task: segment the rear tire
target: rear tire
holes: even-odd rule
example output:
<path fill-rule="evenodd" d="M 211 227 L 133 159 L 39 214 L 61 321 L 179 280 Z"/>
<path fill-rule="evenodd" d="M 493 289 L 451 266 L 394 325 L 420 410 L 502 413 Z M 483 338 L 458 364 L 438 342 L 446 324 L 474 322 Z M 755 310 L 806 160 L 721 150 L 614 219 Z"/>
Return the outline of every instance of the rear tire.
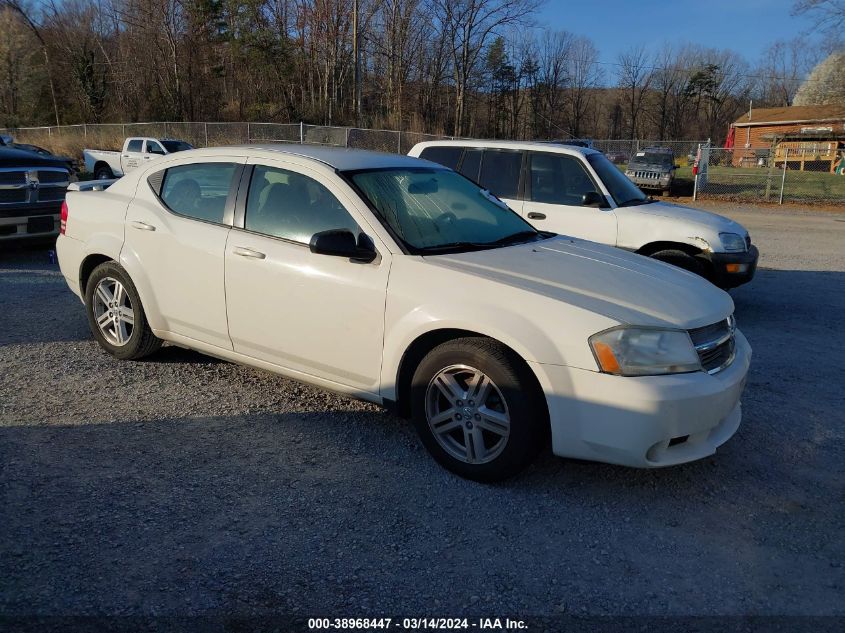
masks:
<path fill-rule="evenodd" d="M 675 266 L 708 279 L 707 271 L 705 267 L 697 258 L 682 251 L 673 249 L 669 249 L 655 252 L 649 257 Z"/>
<path fill-rule="evenodd" d="M 95 168 L 94 175 L 95 180 L 100 180 L 113 179 L 114 175 L 111 169 L 108 165 L 100 165 Z"/>
<path fill-rule="evenodd" d="M 535 458 L 548 434 L 549 423 L 543 395 L 524 361 L 513 352 L 494 340 L 478 337 L 451 340 L 436 347 L 425 356 L 416 369 L 411 383 L 411 403 L 412 419 L 423 444 L 438 463 L 462 477 L 483 482 L 499 481 L 513 476 L 522 470 Z"/>
<path fill-rule="evenodd" d="M 136 360 L 152 354 L 161 347 L 162 341 L 154 335 L 147 321 L 136 287 L 125 270 L 114 261 L 110 261 L 97 266 L 92 272 L 88 280 L 85 291 L 85 305 L 90 328 L 99 345 L 116 358 L 124 360 Z"/>

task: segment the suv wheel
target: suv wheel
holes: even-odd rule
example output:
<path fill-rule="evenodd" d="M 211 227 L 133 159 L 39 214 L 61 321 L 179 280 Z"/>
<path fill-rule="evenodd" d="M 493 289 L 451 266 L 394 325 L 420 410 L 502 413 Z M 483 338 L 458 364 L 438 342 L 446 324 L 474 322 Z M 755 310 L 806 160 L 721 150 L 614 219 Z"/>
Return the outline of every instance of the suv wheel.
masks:
<path fill-rule="evenodd" d="M 411 390 L 413 422 L 426 448 L 441 465 L 464 477 L 480 481 L 497 481 L 513 476 L 529 464 L 542 446 L 548 427 L 548 420 L 542 398 L 524 362 L 510 350 L 493 340 L 482 338 L 463 338 L 446 342 L 436 347 L 423 358 L 413 376 Z"/>
<path fill-rule="evenodd" d="M 87 282 L 85 296 L 86 310 L 91 331 L 101 347 L 117 358 L 127 360 L 138 359 L 153 353 L 161 347 L 162 341 L 155 336 L 149 326 L 137 291 L 131 279 L 125 271 L 116 262 L 107 262 L 95 268 Z"/>
<path fill-rule="evenodd" d="M 678 267 L 706 278 L 708 276 L 706 268 L 697 258 L 679 250 L 667 249 L 655 253 L 650 256 L 655 259 Z"/>

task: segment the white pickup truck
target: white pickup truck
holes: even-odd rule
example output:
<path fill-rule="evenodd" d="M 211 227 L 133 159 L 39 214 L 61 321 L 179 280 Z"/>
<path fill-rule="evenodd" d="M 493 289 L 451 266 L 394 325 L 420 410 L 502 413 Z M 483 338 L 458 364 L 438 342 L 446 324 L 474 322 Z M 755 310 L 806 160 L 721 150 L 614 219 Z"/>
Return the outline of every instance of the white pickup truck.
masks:
<path fill-rule="evenodd" d="M 125 139 L 122 151 L 115 151 L 84 149 L 83 153 L 86 171 L 94 174 L 96 180 L 104 180 L 120 177 L 147 162 L 168 154 L 193 149 L 191 145 L 184 141 L 173 139 L 160 139 L 149 137 L 130 137 Z"/>

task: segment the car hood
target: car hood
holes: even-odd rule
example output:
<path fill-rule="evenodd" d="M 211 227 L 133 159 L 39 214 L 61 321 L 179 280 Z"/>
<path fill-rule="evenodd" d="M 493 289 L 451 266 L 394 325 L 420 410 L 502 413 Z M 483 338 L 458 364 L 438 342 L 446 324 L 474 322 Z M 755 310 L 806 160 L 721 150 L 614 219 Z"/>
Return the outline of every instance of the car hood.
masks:
<path fill-rule="evenodd" d="M 658 163 L 629 163 L 628 170 L 635 171 L 652 171 L 665 172 L 667 173 L 671 171 L 671 167 Z"/>
<path fill-rule="evenodd" d="M 698 276 L 661 262 L 596 243 L 569 237 L 558 236 L 538 242 L 502 248 L 448 255 L 429 256 L 425 258 L 428 263 L 480 277 L 560 301 L 607 317 L 624 324 L 651 326 L 668 326 L 689 329 L 711 324 L 723 319 L 733 312 L 733 303 L 729 295 Z"/>
<path fill-rule="evenodd" d="M 622 207 L 627 210 L 632 210 L 636 213 L 681 220 L 685 222 L 706 226 L 719 232 L 733 232 L 744 236 L 748 232 L 742 225 L 726 217 L 706 211 L 670 203 L 656 201 L 651 203 L 632 207 Z"/>

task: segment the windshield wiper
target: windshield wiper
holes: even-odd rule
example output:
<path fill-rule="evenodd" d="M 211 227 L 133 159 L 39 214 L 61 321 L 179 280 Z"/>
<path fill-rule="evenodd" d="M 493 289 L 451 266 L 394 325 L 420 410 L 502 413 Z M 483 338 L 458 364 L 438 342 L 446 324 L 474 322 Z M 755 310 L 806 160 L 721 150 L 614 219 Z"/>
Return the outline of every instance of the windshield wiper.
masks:
<path fill-rule="evenodd" d="M 418 250 L 423 253 L 436 253 L 464 249 L 471 249 L 476 250 L 490 247 L 490 243 L 479 243 L 473 242 L 461 241 L 422 247 L 418 247 Z"/>

